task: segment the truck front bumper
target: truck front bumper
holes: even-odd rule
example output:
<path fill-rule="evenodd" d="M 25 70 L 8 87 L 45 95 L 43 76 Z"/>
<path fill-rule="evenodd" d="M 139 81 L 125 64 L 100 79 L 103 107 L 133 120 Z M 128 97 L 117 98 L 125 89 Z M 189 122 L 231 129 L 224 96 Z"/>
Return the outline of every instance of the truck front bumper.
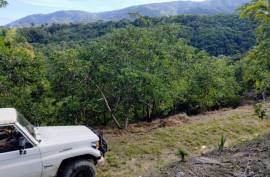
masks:
<path fill-rule="evenodd" d="M 103 156 L 98 160 L 97 161 L 97 165 L 101 165 L 105 164 L 105 158 Z"/>

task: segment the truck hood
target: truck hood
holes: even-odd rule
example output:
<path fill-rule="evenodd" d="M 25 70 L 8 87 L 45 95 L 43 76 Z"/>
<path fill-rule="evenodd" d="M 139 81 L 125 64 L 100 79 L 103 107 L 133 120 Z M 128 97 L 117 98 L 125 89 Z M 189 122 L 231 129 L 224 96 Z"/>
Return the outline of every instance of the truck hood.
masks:
<path fill-rule="evenodd" d="M 62 160 L 82 155 L 89 154 L 97 158 L 97 159 L 101 157 L 101 152 L 97 149 L 92 146 L 92 143 L 99 141 L 99 137 L 93 132 L 88 128 L 84 126 L 56 126 L 54 127 L 38 127 L 35 129 L 37 137 L 40 141 L 38 145 L 39 149 L 40 149 L 41 155 L 46 165 L 50 166 L 53 163 L 51 162 L 56 160 L 59 166 Z M 57 170 L 57 164 L 55 167 Z"/>
<path fill-rule="evenodd" d="M 37 139 L 41 140 L 41 144 L 47 144 L 45 145 L 56 144 L 62 144 L 74 142 L 85 141 L 92 142 L 97 141 L 99 140 L 98 136 L 94 133 L 88 128 L 84 126 L 55 126 L 53 127 L 37 127 L 36 129 Z"/>

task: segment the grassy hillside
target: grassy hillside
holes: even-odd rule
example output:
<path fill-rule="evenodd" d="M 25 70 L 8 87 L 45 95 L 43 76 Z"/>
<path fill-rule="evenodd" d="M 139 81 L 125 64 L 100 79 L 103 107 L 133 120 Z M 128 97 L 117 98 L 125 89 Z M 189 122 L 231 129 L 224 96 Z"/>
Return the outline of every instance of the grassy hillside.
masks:
<path fill-rule="evenodd" d="M 112 132 L 105 133 L 105 137 L 109 140 L 110 150 L 107 155 L 107 163 L 103 166 L 99 167 L 99 171 L 100 177 L 116 177 L 123 176 L 127 177 L 142 176 L 147 172 L 153 170 L 158 169 L 166 164 L 177 160 L 176 153 L 177 148 L 181 146 L 186 148 L 191 155 L 199 154 L 203 151 L 202 146 L 206 146 L 206 150 L 210 150 L 217 147 L 217 145 L 222 134 L 226 135 L 228 140 L 226 147 L 255 137 L 268 131 L 270 126 L 270 120 L 259 120 L 254 114 L 252 106 L 245 106 L 232 110 L 223 110 L 206 113 L 202 115 L 190 117 L 191 119 L 185 123 L 182 122 L 183 118 L 182 116 L 175 116 L 171 119 L 175 120 L 175 124 L 170 124 L 170 126 L 156 129 L 146 133 L 131 133 L 123 132 L 123 134 L 112 134 Z M 141 129 L 147 126 L 137 125 Z"/>

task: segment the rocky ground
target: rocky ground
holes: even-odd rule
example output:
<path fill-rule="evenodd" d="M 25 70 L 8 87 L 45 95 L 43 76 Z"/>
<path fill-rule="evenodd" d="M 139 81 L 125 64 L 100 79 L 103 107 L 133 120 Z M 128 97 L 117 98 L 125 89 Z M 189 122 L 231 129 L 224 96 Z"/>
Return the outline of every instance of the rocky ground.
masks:
<path fill-rule="evenodd" d="M 251 141 L 243 143 L 234 147 L 225 149 L 223 152 L 215 151 L 209 152 L 204 155 L 197 157 L 190 158 L 187 162 L 177 162 L 160 170 L 160 172 L 156 172 L 143 176 L 146 177 L 270 177 L 270 134 L 268 134 Z"/>

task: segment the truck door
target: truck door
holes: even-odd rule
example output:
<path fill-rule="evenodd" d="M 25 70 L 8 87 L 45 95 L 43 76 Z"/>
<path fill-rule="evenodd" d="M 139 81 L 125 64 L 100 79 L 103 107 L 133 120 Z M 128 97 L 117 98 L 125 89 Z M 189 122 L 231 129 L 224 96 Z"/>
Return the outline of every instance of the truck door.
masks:
<path fill-rule="evenodd" d="M 0 177 L 41 177 L 42 171 L 42 164 L 40 152 L 39 148 L 31 143 L 24 135 L 17 130 L 15 126 L 11 125 L 5 126 L 0 126 Z M 24 139 L 25 149 L 21 150 L 20 142 Z"/>

